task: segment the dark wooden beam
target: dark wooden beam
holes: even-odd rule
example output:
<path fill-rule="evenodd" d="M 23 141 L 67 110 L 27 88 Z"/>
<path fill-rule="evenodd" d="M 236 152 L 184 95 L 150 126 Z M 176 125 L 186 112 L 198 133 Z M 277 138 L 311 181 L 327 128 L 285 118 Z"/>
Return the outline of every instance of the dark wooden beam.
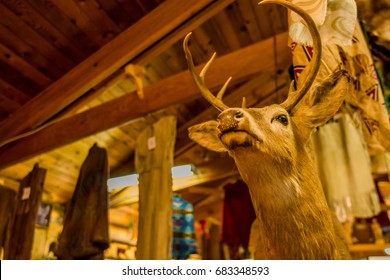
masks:
<path fill-rule="evenodd" d="M 224 0 L 222 1 L 215 1 L 197 14 L 185 22 L 169 34 L 161 39 L 158 43 L 153 45 L 132 60 L 131 63 L 143 65 L 160 54 L 185 36 L 188 32 L 192 31 L 234 2 L 236 0 Z M 102 81 L 92 89 L 60 112 L 56 117 L 70 116 L 76 113 L 80 109 L 99 96 L 106 90 L 117 83 L 127 75 L 121 68 L 104 80 Z"/>
<path fill-rule="evenodd" d="M 45 89 L 40 94 L 25 105 L 0 124 L 0 143 L 12 137 L 36 127 L 45 122 L 92 88 L 136 57 L 148 48 L 159 41 L 207 6 L 214 1 L 210 0 L 185 1 L 179 0 L 168 0 L 126 30 L 99 50 L 70 71 L 56 82 Z"/>
<path fill-rule="evenodd" d="M 52 124 L 36 133 L 3 146 L 0 150 L 0 169 L 22 161 L 37 155 L 70 143 L 91 135 L 126 123 L 160 109 L 199 97 L 199 92 L 188 70 L 175 75 L 144 88 L 145 99 L 139 100 L 135 93 L 131 93 L 81 113 Z M 219 88 L 226 81 L 227 77 L 232 76 L 232 84 L 240 82 L 255 75 L 261 75 L 270 71 L 274 72 L 273 60 L 268 59 L 274 55 L 273 44 L 273 39 L 269 39 L 216 59 L 214 63 L 210 68 L 205 81 L 211 89 Z M 277 36 L 277 50 L 280 66 L 287 66 L 291 60 L 291 54 L 287 46 L 287 32 Z M 204 66 L 197 66 L 198 71 Z"/>

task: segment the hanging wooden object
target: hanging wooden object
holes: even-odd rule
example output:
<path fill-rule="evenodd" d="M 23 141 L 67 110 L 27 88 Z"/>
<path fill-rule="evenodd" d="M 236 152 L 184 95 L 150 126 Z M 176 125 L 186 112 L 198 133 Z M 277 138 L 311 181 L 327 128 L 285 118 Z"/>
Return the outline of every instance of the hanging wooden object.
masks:
<path fill-rule="evenodd" d="M 47 169 L 39 168 L 37 163 L 33 169 L 21 182 L 18 194 L 17 194 L 14 217 L 10 223 L 6 238 L 4 252 L 4 259 L 15 260 L 27 260 L 31 258 L 31 251 L 33 243 L 35 223 L 39 205 L 40 205 L 42 191 Z"/>
<path fill-rule="evenodd" d="M 64 225 L 55 254 L 60 259 L 65 259 L 69 260 L 76 259 L 104 259 L 104 250 L 109 247 L 108 218 L 108 209 L 107 180 L 109 175 L 107 150 L 95 144 L 90 149 L 87 157 L 82 165 L 74 193 L 65 217 Z"/>
<path fill-rule="evenodd" d="M 0 249 L 4 246 L 5 238 L 7 232 L 7 228 L 12 220 L 13 217 L 12 217 L 14 209 L 15 204 L 16 192 L 12 189 L 1 186 L 0 187 Z"/>

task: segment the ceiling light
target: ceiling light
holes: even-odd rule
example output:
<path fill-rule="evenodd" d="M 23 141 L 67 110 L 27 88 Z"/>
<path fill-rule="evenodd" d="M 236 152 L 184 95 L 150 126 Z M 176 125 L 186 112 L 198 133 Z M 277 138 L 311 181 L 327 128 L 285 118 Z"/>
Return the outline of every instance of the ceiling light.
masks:
<path fill-rule="evenodd" d="M 108 179 L 108 191 L 110 192 L 116 189 L 133 186 L 137 186 L 139 183 L 138 178 L 138 174 L 131 174 L 129 175 L 121 176 Z M 186 177 L 194 175 L 194 171 L 195 169 L 193 165 L 188 164 L 186 165 L 176 166 L 171 169 L 173 179 L 177 179 Z"/>
<path fill-rule="evenodd" d="M 116 177 L 108 179 L 107 183 L 108 185 L 108 191 L 110 192 L 115 189 L 131 186 L 135 186 L 138 185 L 139 181 L 138 180 L 138 174 L 133 174 L 129 175 L 117 177 Z"/>
<path fill-rule="evenodd" d="M 176 166 L 172 168 L 172 178 L 175 179 L 183 177 L 191 176 L 194 175 L 194 166 L 189 164 L 186 165 Z"/>

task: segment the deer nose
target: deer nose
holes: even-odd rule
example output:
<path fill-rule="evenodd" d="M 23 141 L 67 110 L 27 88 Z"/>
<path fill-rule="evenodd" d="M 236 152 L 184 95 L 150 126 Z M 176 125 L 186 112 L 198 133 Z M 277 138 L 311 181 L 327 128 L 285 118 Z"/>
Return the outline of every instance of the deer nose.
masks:
<path fill-rule="evenodd" d="M 237 128 L 241 120 L 243 119 L 244 115 L 242 111 L 238 109 L 230 109 L 222 112 L 217 118 L 219 122 L 218 128 L 219 128 L 221 132 L 225 132 L 231 130 L 233 130 Z"/>

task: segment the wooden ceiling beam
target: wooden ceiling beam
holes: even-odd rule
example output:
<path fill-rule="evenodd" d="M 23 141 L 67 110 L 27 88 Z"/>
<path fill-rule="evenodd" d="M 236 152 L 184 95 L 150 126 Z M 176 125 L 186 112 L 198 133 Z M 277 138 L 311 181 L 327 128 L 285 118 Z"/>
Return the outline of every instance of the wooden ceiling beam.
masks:
<path fill-rule="evenodd" d="M 5 177 L 1 176 L 0 177 L 0 186 L 3 186 L 11 189 L 15 191 L 16 192 L 18 192 L 19 188 L 20 182 L 17 181 L 10 178 Z"/>
<path fill-rule="evenodd" d="M 140 101 L 135 93 L 128 94 L 81 113 L 54 123 L 34 134 L 10 143 L 0 148 L 0 169 L 83 138 L 125 123 L 153 112 L 178 103 L 189 101 L 199 96 L 199 91 L 188 71 L 184 71 L 144 88 L 145 98 Z M 232 76 L 231 84 L 237 83 L 254 76 L 263 74 L 274 68 L 273 61 L 268 58 L 274 56 L 273 39 L 269 39 L 250 46 L 216 59 L 208 71 L 206 82 L 210 89 L 218 88 L 225 83 L 227 77 Z M 277 36 L 276 50 L 278 57 L 279 65 L 287 65 L 291 60 L 291 54 L 287 46 L 287 32 Z M 197 67 L 198 72 L 204 66 L 203 65 Z"/>
<path fill-rule="evenodd" d="M 216 1 L 205 8 L 195 16 L 189 19 L 180 26 L 163 38 L 156 44 L 152 46 L 133 59 L 130 63 L 143 65 L 149 62 L 152 58 L 156 57 L 166 50 L 175 43 L 183 38 L 188 32 L 192 31 L 235 1 L 236 0 L 226 0 L 222 1 Z M 57 115 L 58 117 L 69 116 L 74 114 L 83 107 L 103 93 L 103 92 L 117 84 L 120 80 L 124 78 L 126 74 L 122 69 L 118 69 L 116 72 L 101 82 L 88 92 L 86 93 L 80 98 L 71 104 Z"/>
<path fill-rule="evenodd" d="M 186 1 L 178 0 L 168 0 L 152 11 L 99 50 L 70 71 L 56 82 L 48 87 L 19 110 L 0 124 L 0 142 L 1 142 L 21 133 L 37 127 L 52 117 L 92 88 L 139 55 L 148 48 L 169 34 L 186 21 L 195 15 L 214 1 L 210 0 Z"/>

